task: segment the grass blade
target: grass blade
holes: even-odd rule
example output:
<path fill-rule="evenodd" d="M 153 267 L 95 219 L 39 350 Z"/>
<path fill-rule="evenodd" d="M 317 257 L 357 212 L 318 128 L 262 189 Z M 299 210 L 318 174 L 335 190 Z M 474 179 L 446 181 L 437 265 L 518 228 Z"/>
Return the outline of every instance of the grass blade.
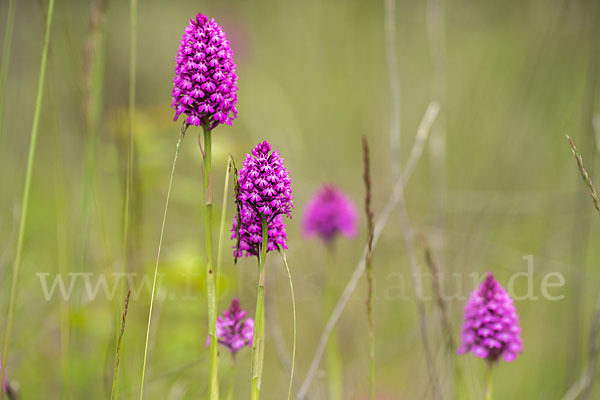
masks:
<path fill-rule="evenodd" d="M 600 293 L 597 299 L 594 313 L 592 319 L 589 336 L 588 363 L 586 370 L 580 380 L 573 385 L 563 399 L 575 399 L 581 393 L 583 399 L 590 399 L 592 382 L 595 373 L 599 350 L 597 341 L 600 330 Z M 583 159 L 581 155 L 578 151 L 572 139 L 567 135 L 566 137 L 569 142 L 573 154 L 576 160 L 579 171 L 582 178 L 587 187 L 593 202 L 595 208 L 600 214 L 600 201 L 597 192 L 589 175 L 583 163 Z"/>
<path fill-rule="evenodd" d="M 176 149 L 172 165 L 169 182 L 165 204 L 163 215 L 158 247 L 157 255 L 153 280 L 151 299 L 148 318 L 146 334 L 144 351 L 143 366 L 141 378 L 140 399 L 141 400 L 143 399 L 144 384 L 146 370 L 148 347 L 154 300 L 156 289 L 156 284 L 161 250 L 164 234 L 166 220 L 172 185 L 176 163 L 178 158 L 180 146 L 185 136 L 185 133 L 188 127 L 188 124 L 184 122 L 181 128 L 180 136 L 176 145 Z"/>
<path fill-rule="evenodd" d="M 117 382 L 118 373 L 117 375 L 120 359 L 120 352 L 122 340 L 124 334 L 126 319 L 131 292 L 131 290 L 129 290 L 126 296 L 124 306 L 124 310 L 122 316 L 122 320 L 121 327 L 118 339 L 116 345 L 116 349 L 115 362 L 113 372 L 113 376 L 111 394 L 111 400 L 115 397 Z"/>
<path fill-rule="evenodd" d="M 233 164 L 233 158 L 231 154 L 228 156 L 228 160 L 226 168 L 224 188 L 221 212 L 220 226 L 219 231 L 219 240 L 217 250 L 217 261 L 215 277 L 217 286 L 216 287 L 216 297 L 217 303 L 221 292 L 221 288 L 219 282 L 221 274 L 222 257 L 223 249 L 223 244 L 225 240 L 224 236 L 225 232 L 225 226 L 227 213 L 228 199 L 229 187 L 229 183 L 231 168 Z"/>
<path fill-rule="evenodd" d="M 2 55 L 2 63 L 0 69 L 0 138 L 2 135 L 3 130 L 4 102 L 7 96 L 5 94 L 6 84 L 8 72 L 10 56 L 11 54 L 12 38 L 14 30 L 14 23 L 16 8 L 16 0 L 10 0 L 9 3 L 6 21 Z"/>
<path fill-rule="evenodd" d="M 365 261 L 365 266 L 368 286 L 367 301 L 367 309 L 369 328 L 369 370 L 370 392 L 371 399 L 375 399 L 375 344 L 374 321 L 374 293 L 373 282 L 372 259 L 373 238 L 374 234 L 373 219 L 373 212 L 371 208 L 371 197 L 372 189 L 371 185 L 370 168 L 369 149 L 367 140 L 364 135 L 362 139 L 363 153 L 363 179 L 365 186 L 365 211 L 367 223 L 367 249 Z"/>
<path fill-rule="evenodd" d="M 42 53 L 36 101 L 33 119 L 24 188 L 22 200 L 21 213 L 15 258 L 12 277 L 9 301 L 6 331 L 5 330 L 2 358 L 3 362 L 0 368 L 0 382 L 4 382 L 6 368 L 8 357 L 8 352 L 17 296 L 17 291 L 18 281 L 22 258 L 23 244 L 28 212 L 31 184 L 35 158 L 35 154 L 43 95 L 48 52 L 54 6 L 54 0 L 50 0 L 48 9 L 44 42 Z M 4 392 L 0 390 L 0 400 L 4 399 Z"/>
<path fill-rule="evenodd" d="M 128 238 L 129 234 L 130 214 L 131 191 L 133 168 L 133 156 L 135 116 L 136 97 L 135 99 L 136 77 L 137 17 L 137 0 L 131 0 L 130 7 L 130 64 L 129 87 L 129 124 L 128 147 L 125 197 L 124 204 L 123 228 L 122 247 L 122 262 L 123 272 L 126 272 L 127 268 Z"/>
<path fill-rule="evenodd" d="M 287 258 L 285 253 L 281 253 L 284 264 L 287 272 L 291 293 L 293 316 L 293 340 L 292 355 L 290 375 L 290 379 L 288 393 L 288 400 L 292 399 L 291 398 L 293 382 L 295 361 L 296 353 L 297 331 L 296 308 L 294 291 L 292 279 L 290 270 L 289 266 L 287 262 Z"/>

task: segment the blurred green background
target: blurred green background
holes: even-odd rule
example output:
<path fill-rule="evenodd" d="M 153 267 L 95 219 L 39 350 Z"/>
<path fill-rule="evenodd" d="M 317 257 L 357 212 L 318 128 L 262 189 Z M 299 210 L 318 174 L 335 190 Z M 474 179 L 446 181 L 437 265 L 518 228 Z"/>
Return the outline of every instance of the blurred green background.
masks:
<path fill-rule="evenodd" d="M 516 301 L 523 330 L 524 351 L 513 364 L 501 363 L 495 372 L 496 399 L 559 399 L 580 376 L 587 363 L 588 331 L 600 280 L 599 221 L 585 191 L 564 134 L 572 134 L 592 175 L 599 148 L 592 127 L 592 117 L 600 112 L 598 99 L 600 64 L 600 5 L 593 1 L 428 1 L 397 1 L 394 18 L 400 89 L 401 158 L 407 160 L 420 121 L 431 100 L 440 101 L 440 114 L 405 195 L 420 268 L 427 272 L 423 254 L 428 241 L 444 273 L 445 292 L 462 294 L 448 303 L 454 332 L 458 338 L 465 298 L 475 286 L 471 274 L 492 271 L 504 286 L 515 272 L 527 272 L 526 256 L 533 255 L 533 300 Z M 375 213 L 377 217 L 392 190 L 390 139 L 390 87 L 386 61 L 383 1 L 316 0 L 294 1 L 175 1 L 139 0 L 132 221 L 127 270 L 133 273 L 136 287 L 152 276 L 171 162 L 180 124 L 172 121 L 171 92 L 175 53 L 188 19 L 201 12 L 218 19 L 232 43 L 239 80 L 239 116 L 232 125 L 214 130 L 215 226 L 220 218 L 226 158 L 231 152 L 238 164 L 258 141 L 268 139 L 285 159 L 293 181 L 295 212 L 288 224 L 288 258 L 294 279 L 298 310 L 297 384 L 304 379 L 326 319 L 321 292 L 324 280 L 342 290 L 361 256 L 366 237 L 364 217 L 357 239 L 338 241 L 334 266 L 321 242 L 303 239 L 300 222 L 307 199 L 323 183 L 333 182 L 348 193 L 361 211 L 364 197 L 360 137 L 366 134 L 371 145 Z M 91 279 L 123 269 L 122 228 L 128 125 L 129 45 L 129 1 L 108 1 L 104 13 L 96 0 L 57 0 L 55 11 L 15 323 L 8 361 L 8 379 L 18 385 L 22 399 L 102 399 L 110 395 L 115 340 L 124 298 L 121 286 L 112 301 L 101 294 L 90 300 L 80 279 L 67 303 L 57 293 L 47 302 L 38 273 L 48 273 L 49 285 L 58 273 L 92 273 Z M 152 327 L 145 395 L 147 399 L 202 399 L 207 390 L 206 305 L 203 272 L 203 201 L 201 159 L 197 142 L 198 128 L 190 129 L 184 141 L 175 177 L 160 265 L 161 279 Z M 47 7 L 46 1 L 18 0 L 5 100 L 4 122 L 0 132 L 0 310 L 6 310 Z M 397 213 L 393 213 L 374 253 L 377 393 L 379 399 L 430 399 L 433 395 L 427 376 L 407 255 Z M 285 399 L 288 381 L 286 361 L 291 349 L 291 306 L 286 274 L 277 255 L 268 257 L 267 337 L 263 399 Z M 368 394 L 368 354 L 365 283 L 362 279 L 338 324 L 343 368 L 344 399 L 364 399 Z M 121 357 L 121 399 L 138 397 L 150 293 L 146 289 L 130 304 Z M 236 295 L 253 316 L 257 277 L 254 259 L 243 259 L 234 267 L 227 239 L 223 266 L 221 312 Z M 452 396 L 451 374 L 435 303 L 427 299 L 427 315 L 436 362 L 446 398 Z M 484 362 L 469 354 L 460 358 L 471 398 L 482 398 Z M 239 352 L 235 399 L 249 397 L 250 349 Z M 541 282 L 550 271 L 563 274 L 566 284 L 548 291 L 564 298 L 553 302 L 541 296 Z M 309 391 L 312 399 L 327 399 L 325 362 Z M 231 358 L 221 349 L 221 381 L 226 384 Z M 525 279 L 516 279 L 515 292 L 521 296 L 529 290 Z M 0 3 L 2 35 L 9 1 Z M 600 385 L 595 386 L 592 398 L 600 396 Z M 429 297 L 430 278 L 423 283 Z M 229 202 L 228 224 L 234 213 Z"/>

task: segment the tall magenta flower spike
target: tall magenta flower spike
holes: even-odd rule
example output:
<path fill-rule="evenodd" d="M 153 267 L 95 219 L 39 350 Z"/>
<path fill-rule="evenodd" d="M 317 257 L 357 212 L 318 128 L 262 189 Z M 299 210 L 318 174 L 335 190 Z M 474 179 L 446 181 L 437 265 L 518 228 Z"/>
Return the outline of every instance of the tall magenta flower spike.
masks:
<path fill-rule="evenodd" d="M 262 220 L 266 219 L 268 223 L 268 232 L 267 251 L 273 251 L 282 248 L 287 250 L 285 226 L 283 215 L 291 216 L 291 211 L 293 207 L 291 189 L 291 182 L 288 171 L 284 166 L 284 162 L 277 150 L 271 151 L 271 145 L 265 141 L 260 143 L 252 150 L 252 154 L 247 154 L 242 167 L 239 172 L 239 185 L 238 202 L 241 206 L 239 211 L 240 225 L 238 230 L 237 218 L 233 221 L 232 239 L 237 239 L 239 234 L 239 247 L 237 256 L 258 256 L 262 239 Z"/>
<path fill-rule="evenodd" d="M 176 58 L 176 71 L 172 93 L 172 106 L 175 110 L 174 121 L 183 113 L 187 116 L 186 122 L 190 125 L 203 125 L 210 130 L 220 124 L 226 123 L 231 125 L 237 114 L 237 77 L 235 73 L 236 66 L 233 61 L 233 53 L 224 31 L 215 21 L 202 14 L 198 14 L 195 18 L 191 19 L 183 34 Z"/>
<path fill-rule="evenodd" d="M 218 317 L 217 324 L 217 333 L 218 343 L 224 346 L 233 354 L 237 354 L 243 347 L 252 345 L 254 326 L 254 320 L 251 318 L 246 318 L 247 312 L 242 309 L 237 298 L 234 298 L 230 306 L 222 315 Z M 208 345 L 211 337 L 207 337 L 207 345 Z"/>
<path fill-rule="evenodd" d="M 347 195 L 333 185 L 325 185 L 309 200 L 304 214 L 303 227 L 304 234 L 309 237 L 316 235 L 326 242 L 330 242 L 334 240 L 336 236 L 340 234 L 349 237 L 355 237 L 357 230 L 357 212 L 353 203 Z"/>
<path fill-rule="evenodd" d="M 522 341 L 520 335 L 519 319 L 512 300 L 507 292 L 495 279 L 490 271 L 479 287 L 472 293 L 465 307 L 465 319 L 462 330 L 462 344 L 458 350 L 458 354 L 464 354 L 472 351 L 474 355 L 485 359 L 490 367 L 501 357 L 508 362 L 513 361 L 522 350 Z"/>
<path fill-rule="evenodd" d="M 258 266 L 259 278 L 258 282 L 255 320 L 257 328 L 254 332 L 252 344 L 251 393 L 251 400 L 259 400 L 264 357 L 264 337 L 265 315 L 264 298 L 266 278 L 266 272 L 265 261 L 267 252 L 287 248 L 286 243 L 285 225 L 282 220 L 284 215 L 291 217 L 292 204 L 291 183 L 288 170 L 284 166 L 284 161 L 280 156 L 277 150 L 273 150 L 267 141 L 260 143 L 252 150 L 251 154 L 247 154 L 242 167 L 239 172 L 238 181 L 236 185 L 236 202 L 238 206 L 238 214 L 234 220 L 232 238 L 237 240 L 233 257 L 246 256 L 257 256 L 259 261 Z M 288 397 L 291 395 L 291 382 Z M 283 258 L 287 269 L 287 264 Z"/>

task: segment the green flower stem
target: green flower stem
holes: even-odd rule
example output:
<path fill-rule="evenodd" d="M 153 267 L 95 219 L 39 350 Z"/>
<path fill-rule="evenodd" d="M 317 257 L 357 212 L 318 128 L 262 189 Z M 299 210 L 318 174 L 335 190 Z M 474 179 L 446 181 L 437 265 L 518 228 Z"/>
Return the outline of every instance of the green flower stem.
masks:
<path fill-rule="evenodd" d="M 218 365 L 218 346 L 216 334 L 217 311 L 216 308 L 216 283 L 215 274 L 213 269 L 212 248 L 212 193 L 211 170 L 211 130 L 203 125 L 204 141 L 204 178 L 205 200 L 205 242 L 206 264 L 207 301 L 208 305 L 208 331 L 210 339 L 210 346 L 209 350 L 210 358 L 209 374 L 210 392 L 210 400 L 219 400 Z"/>
<path fill-rule="evenodd" d="M 457 358 L 455 353 L 450 355 L 450 357 L 452 368 L 454 383 L 454 387 L 455 399 L 462 399 L 466 395 L 467 391 L 465 387 L 465 383 L 463 378 L 461 365 L 459 363 L 461 362 Z"/>
<path fill-rule="evenodd" d="M 148 318 L 144 352 L 142 373 L 141 377 L 140 400 L 143 400 L 144 382 L 146 369 L 148 348 L 152 315 L 156 286 L 159 262 L 166 221 L 167 214 L 171 191 L 174 174 L 175 169 L 181 143 L 185 137 L 185 133 L 188 127 L 188 124 L 184 122 L 182 126 L 179 138 L 177 144 L 172 166 L 165 204 L 159 240 L 158 249 L 155 267 L 150 305 Z"/>
<path fill-rule="evenodd" d="M 42 102 L 46 69 L 48 49 L 49 45 L 54 4 L 54 0 L 50 0 L 49 3 L 46 23 L 46 27 L 41 62 L 33 122 L 30 138 L 30 142 L 25 179 L 18 236 L 15 254 L 10 292 L 7 320 L 6 329 L 4 337 L 0 378 L 0 382 L 4 382 L 11 334 L 17 296 L 17 290 L 19 275 L 21 264 L 25 230 L 28 212 L 31 185 L 38 131 Z M 0 389 L 0 400 L 4 399 L 4 391 Z"/>
<path fill-rule="evenodd" d="M 293 338 L 292 357 L 290 375 L 290 379 L 288 393 L 288 400 L 291 399 L 294 371 L 296 351 L 296 338 L 297 334 L 296 311 L 295 298 L 293 284 L 290 270 L 285 253 L 281 253 L 283 260 L 288 276 L 289 283 L 291 292 L 292 305 L 293 315 Z"/>
<path fill-rule="evenodd" d="M 331 334 L 327 343 L 326 350 L 327 378 L 329 400 L 341 400 L 343 392 L 343 380 L 342 365 L 339 344 L 338 332 L 334 330 Z M 326 280 L 324 292 L 324 299 L 327 316 L 333 312 L 338 296 L 335 285 L 331 284 L 335 281 L 336 264 L 335 249 L 332 243 L 327 249 L 328 257 L 329 261 L 326 269 L 329 271 L 329 276 Z"/>
<path fill-rule="evenodd" d="M 259 280 L 256 306 L 255 323 L 252 350 L 252 363 L 251 400 L 258 400 L 260 395 L 260 390 L 264 357 L 264 313 L 265 308 L 264 303 L 265 281 L 266 274 L 265 271 L 265 264 L 268 236 L 268 222 L 266 218 L 262 219 L 262 240 L 261 253 L 259 261 Z"/>
<path fill-rule="evenodd" d="M 226 399 L 229 400 L 233 400 L 235 377 L 235 372 L 237 364 L 237 359 L 235 353 L 232 357 L 232 361 L 229 381 L 227 395 Z"/>
<path fill-rule="evenodd" d="M 491 364 L 488 368 L 486 375 L 485 400 L 492 400 L 492 392 L 493 390 L 492 385 L 493 381 L 492 376 L 492 367 Z"/>

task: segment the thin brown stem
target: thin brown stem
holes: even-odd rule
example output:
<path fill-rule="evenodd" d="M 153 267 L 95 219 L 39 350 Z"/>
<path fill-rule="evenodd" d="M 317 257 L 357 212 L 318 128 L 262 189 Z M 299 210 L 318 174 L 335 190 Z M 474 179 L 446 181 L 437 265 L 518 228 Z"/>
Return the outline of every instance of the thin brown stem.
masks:
<path fill-rule="evenodd" d="M 369 354 L 370 364 L 369 362 L 370 391 L 371 399 L 375 399 L 375 345 L 374 322 L 374 305 L 372 255 L 373 239 L 373 212 L 371 207 L 372 189 L 370 170 L 369 148 L 367 139 L 364 135 L 362 139 L 363 155 L 363 179 L 365 187 L 365 203 L 364 207 L 367 223 L 367 235 L 366 271 L 368 290 L 366 303 L 369 326 L 369 344 L 370 350 Z"/>
<path fill-rule="evenodd" d="M 116 350 L 115 361 L 113 371 L 113 376 L 111 394 L 111 400 L 114 398 L 118 379 L 118 372 L 120 361 L 120 353 L 122 341 L 125 329 L 126 319 L 131 292 L 129 289 L 125 299 L 124 306 L 124 310 L 122 316 L 121 328 L 120 331 L 116 346 Z"/>
<path fill-rule="evenodd" d="M 446 302 L 442 296 L 442 283 L 440 277 L 441 274 L 439 266 L 433 257 L 431 249 L 428 246 L 425 250 L 425 258 L 432 277 L 431 282 L 432 290 L 437 308 L 439 309 L 442 329 L 443 331 L 443 335 L 446 339 L 445 343 L 447 352 L 451 356 L 455 354 L 456 344 L 453 333 L 452 328 L 448 314 L 448 310 Z"/>
<path fill-rule="evenodd" d="M 455 399 L 460 400 L 462 397 L 462 372 L 459 365 L 456 361 L 456 343 L 449 314 L 447 302 L 442 295 L 442 291 L 443 283 L 441 279 L 441 271 L 439 265 L 434 258 L 430 248 L 426 245 L 425 253 L 425 257 L 427 265 L 431 274 L 431 284 L 435 302 L 439 312 L 442 330 L 442 334 L 445 339 L 445 347 L 448 358 L 450 362 L 454 379 Z"/>
<path fill-rule="evenodd" d="M 570 144 L 574 157 L 575 157 L 580 174 L 589 191 L 591 197 L 595 208 L 600 214 L 600 200 L 597 193 L 592 181 L 583 163 L 583 159 L 580 153 L 578 153 L 577 149 L 572 139 L 567 134 L 567 138 Z"/>

